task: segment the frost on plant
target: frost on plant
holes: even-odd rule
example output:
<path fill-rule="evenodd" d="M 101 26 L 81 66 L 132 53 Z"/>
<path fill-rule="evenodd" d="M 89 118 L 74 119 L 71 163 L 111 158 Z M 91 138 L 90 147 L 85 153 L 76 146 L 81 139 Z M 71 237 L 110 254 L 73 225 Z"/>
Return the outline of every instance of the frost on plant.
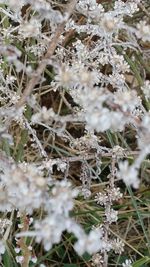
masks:
<path fill-rule="evenodd" d="M 150 243 L 147 231 L 149 221 L 146 213 L 148 209 L 148 201 L 145 192 L 149 183 L 150 119 L 150 24 L 149 16 L 150 6 L 149 1 L 131 0 L 124 1 L 120 0 L 113 1 L 85 0 L 56 1 L 46 0 L 0 0 L 0 210 L 1 214 L 0 223 L 0 253 L 2 266 L 5 266 L 7 255 L 10 255 L 10 262 L 15 262 L 16 266 L 26 267 L 35 264 L 41 266 L 61 262 L 65 264 L 74 264 L 75 252 L 78 264 L 84 259 L 90 266 L 105 267 L 113 265 L 118 266 L 132 266 L 133 260 L 137 261 L 143 252 L 139 252 L 133 241 L 129 239 L 135 231 L 139 241 L 139 249 L 144 246 L 146 255 Z M 130 215 L 131 210 L 136 213 Z M 47 257 L 49 251 L 51 259 Z"/>

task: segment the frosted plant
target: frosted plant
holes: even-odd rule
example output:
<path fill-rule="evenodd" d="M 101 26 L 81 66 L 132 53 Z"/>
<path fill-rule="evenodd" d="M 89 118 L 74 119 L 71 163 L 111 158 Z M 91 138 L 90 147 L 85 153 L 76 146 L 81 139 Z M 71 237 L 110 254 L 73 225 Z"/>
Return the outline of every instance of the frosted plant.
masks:
<path fill-rule="evenodd" d="M 65 250 L 64 259 L 72 263 L 72 246 L 80 258 L 87 251 L 92 257 L 92 266 L 106 267 L 112 264 L 116 264 L 116 254 L 125 254 L 124 242 L 121 231 L 117 234 L 116 229 L 120 230 L 120 211 L 124 203 L 123 194 L 125 186 L 131 186 L 136 190 L 145 183 L 149 170 L 144 170 L 143 163 L 149 167 L 148 157 L 150 149 L 150 115 L 149 111 L 150 103 L 149 61 L 148 57 L 149 53 L 150 30 L 149 19 L 149 1 L 132 0 L 124 1 L 120 0 L 112 1 L 80 0 L 65 1 L 39 0 L 0 0 L 0 143 L 0 209 L 2 218 L 0 220 L 0 252 L 3 266 L 6 257 L 9 253 L 9 248 L 17 264 L 26 267 L 35 264 L 46 266 L 49 259 L 39 261 L 44 250 L 49 251 L 55 246 L 57 256 Z M 132 262 L 127 260 L 121 266 L 132 266 Z M 62 248 L 57 252 L 57 245 L 61 242 Z M 145 238 L 147 238 L 146 232 L 142 226 Z M 124 182 L 123 186 L 120 180 Z"/>

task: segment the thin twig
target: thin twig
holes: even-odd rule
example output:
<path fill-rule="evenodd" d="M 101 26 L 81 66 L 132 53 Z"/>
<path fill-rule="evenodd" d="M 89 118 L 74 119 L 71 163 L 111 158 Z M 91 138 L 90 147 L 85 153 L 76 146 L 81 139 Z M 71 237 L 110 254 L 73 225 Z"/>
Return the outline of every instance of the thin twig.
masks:
<path fill-rule="evenodd" d="M 86 160 L 90 160 L 95 159 L 96 155 L 97 156 L 101 157 L 99 158 L 104 157 L 112 157 L 113 152 L 102 152 L 97 155 L 96 153 L 91 154 L 87 154 L 86 156 L 85 151 L 83 155 L 81 155 L 81 154 L 77 156 L 67 157 L 61 157 L 61 161 L 62 160 L 69 162 L 72 162 Z M 125 158 L 131 156 L 135 156 L 139 155 L 140 151 L 125 151 L 124 155 L 120 156 L 120 158 Z M 60 158 L 55 158 L 55 160 L 59 159 Z"/>

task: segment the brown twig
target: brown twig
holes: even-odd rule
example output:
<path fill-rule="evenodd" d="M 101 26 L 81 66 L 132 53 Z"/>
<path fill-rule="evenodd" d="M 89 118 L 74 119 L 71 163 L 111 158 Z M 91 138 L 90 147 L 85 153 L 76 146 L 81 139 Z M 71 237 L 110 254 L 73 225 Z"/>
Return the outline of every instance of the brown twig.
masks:
<path fill-rule="evenodd" d="M 23 261 L 21 265 L 23 267 L 28 267 L 29 265 L 30 258 L 31 256 L 31 252 L 28 247 L 26 243 L 26 241 L 25 237 L 21 237 L 19 241 L 18 240 L 18 245 L 20 246 L 22 253 L 23 257 L 24 257 Z M 29 222 L 27 218 L 25 213 L 24 212 L 21 216 L 21 221 L 23 225 L 22 232 L 24 232 L 28 231 L 29 226 Z"/>
<path fill-rule="evenodd" d="M 67 162 L 72 162 L 86 160 L 90 160 L 95 159 L 96 155 L 97 156 L 101 157 L 99 158 L 104 157 L 112 157 L 113 153 L 114 152 L 102 152 L 97 155 L 95 153 L 91 154 L 87 154 L 86 156 L 85 151 L 83 155 L 81 155 L 81 154 L 77 156 L 67 157 L 61 157 L 61 160 L 63 160 Z M 125 158 L 131 156 L 135 156 L 139 155 L 140 151 L 127 151 L 125 150 L 123 155 L 119 157 L 121 158 Z M 57 160 L 57 158 L 54 159 Z"/>

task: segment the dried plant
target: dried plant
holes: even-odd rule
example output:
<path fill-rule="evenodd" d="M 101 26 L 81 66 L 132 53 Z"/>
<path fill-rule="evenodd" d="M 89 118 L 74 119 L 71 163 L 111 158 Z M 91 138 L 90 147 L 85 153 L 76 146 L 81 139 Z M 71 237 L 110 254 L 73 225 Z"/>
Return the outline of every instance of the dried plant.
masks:
<path fill-rule="evenodd" d="M 150 142 L 150 34 L 150 1 L 134 0 L 99 1 L 93 0 L 53 0 L 0 0 L 0 126 L 0 244 L 1 266 L 19 266 L 26 267 L 41 266 L 84 266 L 107 267 L 112 266 L 133 267 L 148 266 L 150 261 L 149 210 L 149 180 L 150 166 L 149 162 Z"/>

